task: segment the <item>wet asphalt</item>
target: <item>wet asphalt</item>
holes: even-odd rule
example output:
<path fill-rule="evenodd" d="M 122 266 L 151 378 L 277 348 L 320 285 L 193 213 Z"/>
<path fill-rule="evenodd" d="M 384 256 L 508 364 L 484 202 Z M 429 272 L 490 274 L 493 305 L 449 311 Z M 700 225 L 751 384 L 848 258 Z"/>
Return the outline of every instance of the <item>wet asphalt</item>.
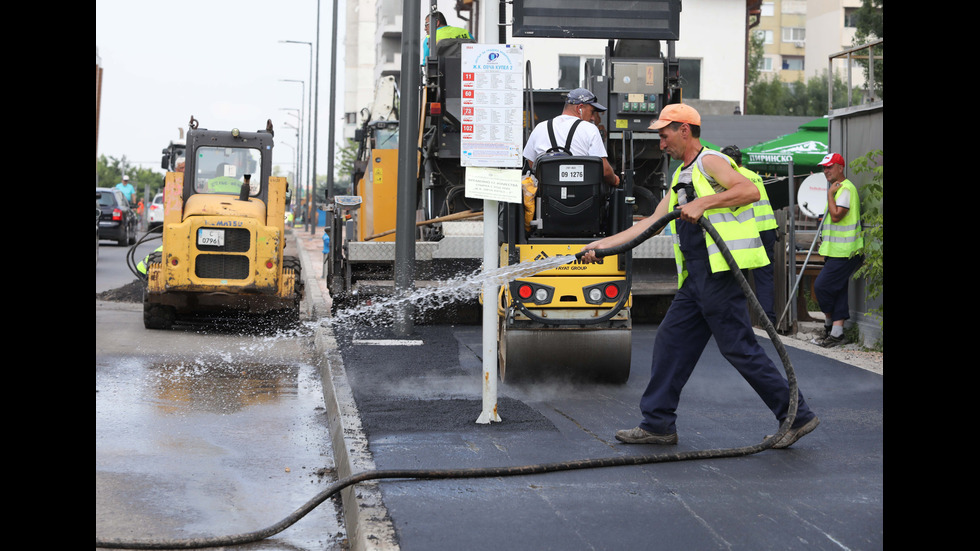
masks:
<path fill-rule="evenodd" d="M 318 324 L 317 349 L 328 360 L 321 374 L 339 476 L 379 469 L 410 469 L 451 473 L 467 468 L 533 466 L 589 459 L 653 456 L 657 462 L 643 465 L 594 468 L 542 474 L 441 480 L 391 479 L 361 483 L 343 492 L 348 539 L 353 549 L 785 549 L 879 549 L 883 547 L 883 376 L 790 346 L 787 351 L 801 390 L 822 424 L 789 449 L 763 451 L 739 457 L 660 461 L 663 455 L 754 446 L 779 426 L 760 399 L 710 342 L 682 395 L 678 416 L 678 446 L 624 445 L 614 439 L 614 431 L 635 426 L 639 422 L 638 401 L 646 384 L 656 325 L 634 326 L 631 377 L 625 386 L 579 385 L 557 381 L 525 387 L 498 385 L 499 423 L 476 424 L 482 409 L 481 330 L 479 326 L 417 325 L 409 338 L 396 338 L 386 327 Z M 302 255 L 313 319 L 329 315 L 324 284 L 308 278 L 322 266 L 322 238 L 297 229 L 293 232 Z M 760 339 L 772 358 L 779 360 L 771 341 Z"/>

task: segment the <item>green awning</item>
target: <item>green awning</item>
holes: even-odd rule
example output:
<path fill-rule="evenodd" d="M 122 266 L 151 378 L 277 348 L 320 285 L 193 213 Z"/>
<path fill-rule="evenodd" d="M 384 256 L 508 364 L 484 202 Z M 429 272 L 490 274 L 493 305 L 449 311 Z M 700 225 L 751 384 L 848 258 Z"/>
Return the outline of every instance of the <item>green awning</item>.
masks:
<path fill-rule="evenodd" d="M 788 175 L 788 165 L 792 158 L 795 174 L 799 175 L 820 170 L 818 164 L 829 151 L 828 142 L 828 118 L 818 118 L 799 127 L 798 131 L 742 150 L 743 165 L 761 174 Z"/>

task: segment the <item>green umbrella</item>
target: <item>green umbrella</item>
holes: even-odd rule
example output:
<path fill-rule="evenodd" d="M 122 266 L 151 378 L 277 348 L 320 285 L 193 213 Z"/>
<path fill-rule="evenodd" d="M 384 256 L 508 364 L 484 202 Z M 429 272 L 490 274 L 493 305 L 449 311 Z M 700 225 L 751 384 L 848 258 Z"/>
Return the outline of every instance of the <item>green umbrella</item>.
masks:
<path fill-rule="evenodd" d="M 818 164 L 829 151 L 828 144 L 828 118 L 819 118 L 800 126 L 798 131 L 760 144 L 742 149 L 743 165 L 761 174 L 788 175 L 788 166 L 791 158 L 794 164 L 794 171 L 796 175 L 820 171 Z"/>

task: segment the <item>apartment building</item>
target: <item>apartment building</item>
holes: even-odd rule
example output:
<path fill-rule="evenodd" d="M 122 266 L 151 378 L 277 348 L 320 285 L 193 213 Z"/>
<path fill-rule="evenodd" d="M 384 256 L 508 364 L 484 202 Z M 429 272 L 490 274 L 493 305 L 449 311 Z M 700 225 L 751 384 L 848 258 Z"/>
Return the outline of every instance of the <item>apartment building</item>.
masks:
<path fill-rule="evenodd" d="M 759 24 L 751 30 L 763 37 L 764 53 L 761 69 L 764 75 L 789 83 L 822 75 L 829 70 L 828 56 L 851 47 L 856 32 L 855 13 L 861 6 L 861 0 L 762 0 Z M 833 70 L 838 73 L 844 69 L 838 61 Z"/>

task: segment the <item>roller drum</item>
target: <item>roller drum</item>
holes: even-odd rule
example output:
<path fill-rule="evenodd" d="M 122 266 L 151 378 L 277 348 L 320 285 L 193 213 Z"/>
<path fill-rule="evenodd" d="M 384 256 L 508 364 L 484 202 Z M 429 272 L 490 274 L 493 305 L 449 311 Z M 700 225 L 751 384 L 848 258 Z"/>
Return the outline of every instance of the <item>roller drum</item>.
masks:
<path fill-rule="evenodd" d="M 604 328 L 523 328 L 507 327 L 504 322 L 500 330 L 499 355 L 499 370 L 501 381 L 508 383 L 543 381 L 598 382 L 623 385 L 629 377 L 631 354 L 631 331 L 630 327 Z"/>

